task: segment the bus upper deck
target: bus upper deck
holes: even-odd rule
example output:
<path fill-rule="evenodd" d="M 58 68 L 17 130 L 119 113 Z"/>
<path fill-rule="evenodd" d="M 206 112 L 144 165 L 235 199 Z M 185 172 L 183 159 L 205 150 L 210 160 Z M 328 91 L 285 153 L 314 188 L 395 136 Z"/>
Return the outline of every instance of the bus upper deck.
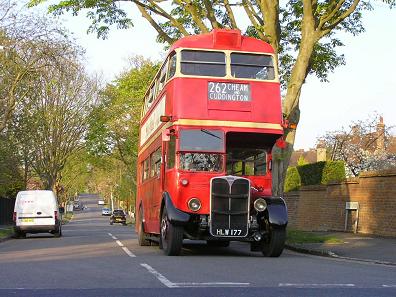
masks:
<path fill-rule="evenodd" d="M 142 115 L 142 137 L 140 145 L 144 144 L 151 132 L 160 127 L 159 117 L 166 115 L 171 122 L 180 125 L 215 126 L 223 126 L 261 129 L 267 133 L 276 134 L 282 134 L 282 116 L 280 100 L 280 86 L 272 49 L 269 45 L 250 37 L 245 37 L 235 30 L 216 30 L 208 34 L 187 37 L 177 42 L 171 47 L 170 52 L 147 92 Z"/>

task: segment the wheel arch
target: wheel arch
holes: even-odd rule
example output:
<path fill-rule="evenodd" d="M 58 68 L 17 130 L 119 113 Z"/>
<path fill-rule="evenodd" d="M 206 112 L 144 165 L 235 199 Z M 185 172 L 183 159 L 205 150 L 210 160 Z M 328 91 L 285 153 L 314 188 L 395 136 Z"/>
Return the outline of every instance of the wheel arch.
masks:
<path fill-rule="evenodd" d="M 173 203 L 171 197 L 169 193 L 165 191 L 162 196 L 160 215 L 161 219 L 164 207 L 166 207 L 169 220 L 172 224 L 177 225 L 183 225 L 187 224 L 190 219 L 190 214 L 184 212 L 176 208 Z"/>
<path fill-rule="evenodd" d="M 285 201 L 280 197 L 272 197 L 268 198 L 265 198 L 267 204 L 268 220 L 271 225 L 282 227 L 286 227 L 288 223 L 288 218 L 287 207 Z"/>

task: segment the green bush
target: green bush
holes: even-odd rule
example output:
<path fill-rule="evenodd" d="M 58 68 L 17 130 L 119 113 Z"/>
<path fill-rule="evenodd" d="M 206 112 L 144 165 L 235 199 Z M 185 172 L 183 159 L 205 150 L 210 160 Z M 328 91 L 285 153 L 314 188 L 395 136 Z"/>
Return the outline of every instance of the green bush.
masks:
<path fill-rule="evenodd" d="M 326 162 L 322 161 L 321 162 L 311 163 L 313 164 L 308 164 L 300 166 L 296 166 L 301 179 L 301 184 L 305 186 L 306 185 L 316 185 L 321 184 L 322 178 L 322 176 Z"/>
<path fill-rule="evenodd" d="M 345 166 L 343 161 L 329 161 L 328 163 L 327 161 L 323 171 L 321 182 L 323 184 L 327 184 L 330 182 L 339 182 L 345 180 L 346 176 L 345 171 Z"/>
<path fill-rule="evenodd" d="M 284 187 L 284 191 L 287 192 L 297 190 L 299 189 L 301 185 L 301 181 L 300 176 L 296 167 L 289 167 L 287 170 Z"/>
<path fill-rule="evenodd" d="M 289 167 L 287 171 L 285 182 L 284 191 L 287 192 L 299 189 L 301 187 L 299 186 L 326 184 L 330 182 L 337 182 L 341 181 L 345 179 L 345 169 L 343 161 L 328 161 L 326 162 L 322 161 L 320 162 L 294 167 Z"/>

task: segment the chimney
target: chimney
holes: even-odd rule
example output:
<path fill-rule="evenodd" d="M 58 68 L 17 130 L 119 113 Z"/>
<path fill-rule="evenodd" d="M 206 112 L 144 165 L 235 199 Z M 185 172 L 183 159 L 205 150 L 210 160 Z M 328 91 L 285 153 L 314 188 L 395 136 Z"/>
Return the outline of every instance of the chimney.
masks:
<path fill-rule="evenodd" d="M 383 121 L 383 117 L 381 115 L 379 123 L 377 125 L 377 129 L 376 133 L 377 138 L 376 143 L 376 150 L 381 152 L 385 150 L 385 125 Z"/>
<path fill-rule="evenodd" d="M 328 160 L 327 159 L 326 153 L 326 149 L 325 144 L 323 140 L 320 140 L 318 143 L 316 148 L 317 162 L 324 161 Z"/>

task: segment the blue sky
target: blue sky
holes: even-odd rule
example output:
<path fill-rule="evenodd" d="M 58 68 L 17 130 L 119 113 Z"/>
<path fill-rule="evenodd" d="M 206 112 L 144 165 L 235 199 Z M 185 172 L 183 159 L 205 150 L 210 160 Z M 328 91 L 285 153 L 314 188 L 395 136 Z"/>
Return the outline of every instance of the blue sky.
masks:
<path fill-rule="evenodd" d="M 339 50 L 345 54 L 347 65 L 338 68 L 335 72 L 329 76 L 330 83 L 322 83 L 313 77 L 309 77 L 303 89 L 300 101 L 301 117 L 295 144 L 295 149 L 315 147 L 316 139 L 327 131 L 331 131 L 346 127 L 353 121 L 361 120 L 376 112 L 383 116 L 386 125 L 392 126 L 396 125 L 396 97 L 395 93 L 396 85 L 396 59 L 394 55 L 396 50 L 396 9 L 391 10 L 382 4 L 376 4 L 375 10 L 365 14 L 364 21 L 366 32 L 354 37 L 349 35 L 343 38 L 345 46 Z M 163 46 L 155 42 L 156 34 L 146 20 L 141 17 L 133 5 L 126 4 L 133 17 L 135 26 L 128 30 L 111 29 L 108 40 L 97 39 L 95 34 L 85 34 L 89 23 L 83 15 L 77 17 L 63 16 L 64 24 L 73 34 L 79 44 L 86 49 L 86 64 L 89 71 L 102 73 L 104 79 L 111 82 L 120 72 L 128 67 L 127 58 L 133 55 L 142 55 L 148 58 L 159 59 L 164 55 Z"/>

